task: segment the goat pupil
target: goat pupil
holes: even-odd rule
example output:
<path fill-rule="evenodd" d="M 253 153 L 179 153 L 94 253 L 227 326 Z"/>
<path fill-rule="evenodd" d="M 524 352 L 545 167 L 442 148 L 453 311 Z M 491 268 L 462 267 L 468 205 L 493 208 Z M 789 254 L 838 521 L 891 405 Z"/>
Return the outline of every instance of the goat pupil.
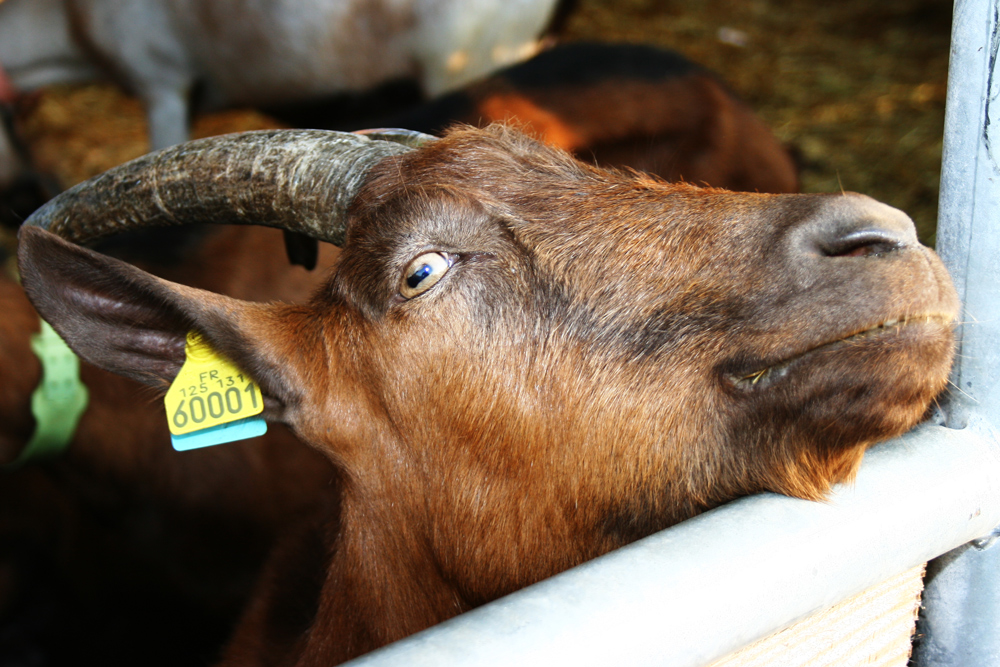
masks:
<path fill-rule="evenodd" d="M 429 264 L 423 264 L 407 278 L 407 283 L 409 287 L 415 289 L 426 277 L 432 273 L 433 269 Z"/>

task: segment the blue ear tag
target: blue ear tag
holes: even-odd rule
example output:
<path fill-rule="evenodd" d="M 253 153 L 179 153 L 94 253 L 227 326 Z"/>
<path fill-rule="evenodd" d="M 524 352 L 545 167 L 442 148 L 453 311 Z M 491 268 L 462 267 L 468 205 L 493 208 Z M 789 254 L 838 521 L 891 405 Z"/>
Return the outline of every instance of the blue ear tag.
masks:
<path fill-rule="evenodd" d="M 211 446 L 259 436 L 267 432 L 267 423 L 262 417 L 250 417 L 244 419 L 219 425 L 202 430 L 183 435 L 170 435 L 173 448 L 178 451 L 183 451 Z"/>

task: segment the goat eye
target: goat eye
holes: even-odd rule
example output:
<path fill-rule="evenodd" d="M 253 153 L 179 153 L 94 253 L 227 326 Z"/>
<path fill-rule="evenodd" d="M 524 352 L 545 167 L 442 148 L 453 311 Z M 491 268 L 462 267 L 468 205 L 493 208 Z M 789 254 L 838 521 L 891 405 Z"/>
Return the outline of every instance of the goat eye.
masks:
<path fill-rule="evenodd" d="M 415 258 L 406 268 L 400 287 L 400 293 L 407 299 L 412 298 L 426 291 L 438 282 L 451 267 L 453 260 L 449 257 L 437 252 L 430 252 Z"/>

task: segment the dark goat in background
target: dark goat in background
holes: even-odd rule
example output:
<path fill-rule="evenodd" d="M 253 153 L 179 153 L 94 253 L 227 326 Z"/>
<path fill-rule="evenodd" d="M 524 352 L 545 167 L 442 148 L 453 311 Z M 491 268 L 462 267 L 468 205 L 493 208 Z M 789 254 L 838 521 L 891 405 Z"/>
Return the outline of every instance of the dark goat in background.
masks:
<path fill-rule="evenodd" d="M 160 647 L 142 660 L 145 665 L 172 665 L 203 661 L 218 652 L 249 595 L 260 568 L 279 536 L 336 502 L 336 471 L 321 454 L 307 447 L 279 424 L 255 441 L 180 453 L 171 448 L 163 404 L 143 385 L 83 362 L 79 372 L 91 398 L 66 452 L 46 460 L 34 460 L 0 472 L 0 570 L 12 585 L 0 589 L 0 665 L 36 660 L 52 666 L 100 659 L 103 665 L 134 664 L 137 652 Z M 306 301 L 323 275 L 290 267 L 280 251 L 281 233 L 270 229 L 211 228 L 195 234 L 197 241 L 182 262 L 143 264 L 157 274 L 243 299 Z M 31 410 L 31 394 L 40 381 L 41 367 L 28 342 L 39 327 L 39 318 L 20 285 L 0 275 L 0 374 L 5 380 L 0 399 L 0 465 L 18 458 L 36 426 Z M 129 258 L 152 254 L 119 239 L 116 250 L 129 249 Z M 325 245 L 320 266 L 328 267 L 337 251 Z"/>
<path fill-rule="evenodd" d="M 759 118 L 725 86 L 715 74 L 673 51 L 640 44 L 586 42 L 561 44 L 452 93 L 445 94 L 410 111 L 387 117 L 385 125 L 438 134 L 457 122 L 483 127 L 495 122 L 511 122 L 550 145 L 567 150 L 579 158 L 606 167 L 626 167 L 655 174 L 664 179 L 750 192 L 790 193 L 799 191 L 797 167 L 791 156 Z"/>

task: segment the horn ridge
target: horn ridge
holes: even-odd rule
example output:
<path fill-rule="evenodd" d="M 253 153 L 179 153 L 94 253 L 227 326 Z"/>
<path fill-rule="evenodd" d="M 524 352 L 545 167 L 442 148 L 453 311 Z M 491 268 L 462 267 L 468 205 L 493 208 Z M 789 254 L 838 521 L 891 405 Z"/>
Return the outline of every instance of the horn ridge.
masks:
<path fill-rule="evenodd" d="M 36 211 L 24 224 L 42 227 L 76 243 L 91 242 L 118 232 L 146 227 L 183 225 L 192 223 L 253 224 L 275 227 L 339 245 L 343 243 L 347 210 L 367 176 L 369 169 L 386 157 L 407 152 L 420 142 L 405 131 L 396 136 L 382 131 L 371 138 L 357 134 L 320 130 L 265 130 L 212 137 L 188 142 L 137 158 L 65 191 Z"/>

